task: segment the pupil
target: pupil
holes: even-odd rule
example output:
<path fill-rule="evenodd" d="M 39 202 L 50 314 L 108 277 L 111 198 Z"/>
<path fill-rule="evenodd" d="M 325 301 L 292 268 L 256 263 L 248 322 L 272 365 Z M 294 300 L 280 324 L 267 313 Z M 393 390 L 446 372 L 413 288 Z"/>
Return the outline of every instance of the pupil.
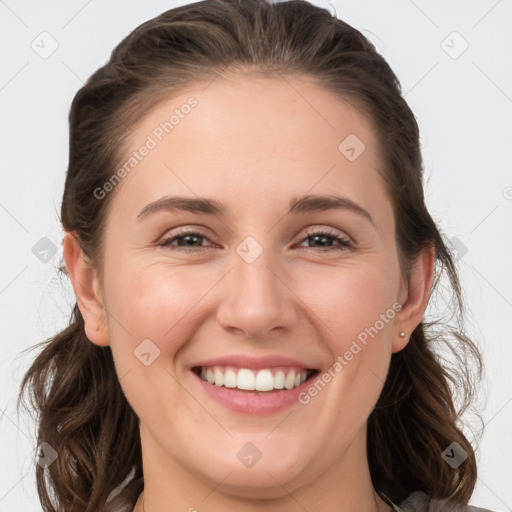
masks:
<path fill-rule="evenodd" d="M 313 238 L 315 239 L 319 239 L 323 240 L 323 244 L 321 245 L 325 245 L 325 242 L 328 237 L 327 237 L 324 235 L 314 235 Z"/>
<path fill-rule="evenodd" d="M 182 237 L 181 236 L 181 240 L 185 243 L 181 243 L 178 239 L 180 247 L 181 246 L 185 246 L 190 245 L 185 242 L 195 238 L 196 239 L 201 238 L 197 235 L 186 235 Z M 194 245 L 193 243 L 192 245 Z"/>

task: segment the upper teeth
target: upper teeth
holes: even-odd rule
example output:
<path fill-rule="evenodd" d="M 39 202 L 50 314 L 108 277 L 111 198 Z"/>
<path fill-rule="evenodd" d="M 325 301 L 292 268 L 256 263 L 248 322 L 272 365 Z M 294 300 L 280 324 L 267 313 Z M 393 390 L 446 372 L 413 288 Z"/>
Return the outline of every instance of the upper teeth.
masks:
<path fill-rule="evenodd" d="M 306 380 L 307 376 L 307 370 L 303 369 L 286 367 L 282 368 L 278 368 L 255 370 L 240 368 L 219 366 L 201 367 L 201 378 L 217 386 L 224 386 L 230 388 L 237 388 L 243 390 L 270 391 L 274 389 L 292 389 L 298 386 Z"/>

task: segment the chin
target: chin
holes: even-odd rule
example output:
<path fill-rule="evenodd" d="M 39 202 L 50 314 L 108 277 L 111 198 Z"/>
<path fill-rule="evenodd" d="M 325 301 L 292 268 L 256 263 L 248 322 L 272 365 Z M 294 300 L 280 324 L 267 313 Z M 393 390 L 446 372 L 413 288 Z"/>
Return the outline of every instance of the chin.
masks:
<path fill-rule="evenodd" d="M 227 448 L 223 451 L 220 447 L 209 458 L 210 463 L 206 465 L 202 463 L 200 467 L 196 467 L 196 471 L 203 473 L 206 480 L 210 480 L 214 486 L 220 485 L 222 492 L 242 498 L 264 499 L 273 499 L 288 495 L 285 489 L 290 490 L 289 484 L 294 481 L 307 479 L 308 465 L 308 456 L 298 448 L 299 443 L 288 437 L 287 442 L 282 442 L 276 434 L 276 440 L 265 439 L 267 432 L 259 437 L 255 435 L 238 437 L 232 444 L 237 446 L 231 449 Z M 224 457 L 219 457 L 221 450 L 225 453 Z"/>
<path fill-rule="evenodd" d="M 274 499 L 282 497 L 287 497 L 291 487 L 290 482 L 302 471 L 295 467 L 292 475 L 292 470 L 281 465 L 269 463 L 265 465 L 260 461 L 257 465 L 249 469 L 231 465 L 231 469 L 226 468 L 226 473 L 217 472 L 209 476 L 216 479 L 216 484 L 223 493 L 239 497 L 242 499 Z M 224 480 L 222 480 L 221 474 L 226 475 Z M 223 482 L 219 485 L 221 479 Z"/>

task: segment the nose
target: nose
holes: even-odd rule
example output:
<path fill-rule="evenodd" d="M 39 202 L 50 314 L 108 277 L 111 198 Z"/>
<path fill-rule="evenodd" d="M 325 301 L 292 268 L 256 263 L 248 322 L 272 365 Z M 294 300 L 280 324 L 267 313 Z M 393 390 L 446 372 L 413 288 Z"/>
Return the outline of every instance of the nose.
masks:
<path fill-rule="evenodd" d="M 225 279 L 222 296 L 217 315 L 218 322 L 227 330 L 235 334 L 240 331 L 246 338 L 262 340 L 271 336 L 274 330 L 276 336 L 282 336 L 284 331 L 292 329 L 299 319 L 298 300 L 290 286 L 290 278 L 286 276 L 286 271 L 267 255 L 268 251 L 264 251 L 252 264 L 247 262 L 235 255 L 235 262 L 234 267 Z"/>

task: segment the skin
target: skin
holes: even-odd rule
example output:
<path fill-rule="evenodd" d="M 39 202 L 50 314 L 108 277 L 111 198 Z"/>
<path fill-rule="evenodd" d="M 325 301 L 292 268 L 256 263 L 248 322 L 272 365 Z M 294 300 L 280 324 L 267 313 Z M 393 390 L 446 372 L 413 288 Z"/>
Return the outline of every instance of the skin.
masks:
<path fill-rule="evenodd" d="M 255 78 L 232 74 L 176 95 L 156 107 L 135 125 L 126 155 L 140 147 L 154 128 L 192 95 L 200 102 L 115 189 L 106 224 L 102 280 L 85 259 L 72 232 L 64 236 L 64 255 L 90 342 L 111 347 L 122 388 L 141 422 L 146 512 L 198 510 L 212 512 L 230 510 L 284 512 L 321 510 L 325 512 L 391 510 L 373 491 L 366 454 L 366 424 L 386 380 L 391 354 L 403 349 L 422 317 L 432 283 L 434 252 L 426 248 L 416 260 L 409 285 L 399 267 L 392 206 L 379 173 L 382 165 L 376 133 L 370 121 L 354 107 L 305 77 Z M 186 368 L 197 361 L 228 354 L 285 355 L 309 362 L 324 373 L 358 336 L 396 303 L 404 306 L 314 399 L 305 405 L 297 403 L 283 411 L 262 417 L 231 411 L 207 397 Z M 201 196 L 227 203 L 226 217 L 162 210 L 139 222 L 136 216 L 146 205 L 166 195 Z M 338 195 L 351 199 L 370 213 L 374 223 L 348 209 L 286 215 L 290 198 L 307 194 Z M 205 236 L 181 246 L 159 247 L 158 243 L 181 229 L 200 230 Z M 355 161 L 349 161 L 337 148 L 349 134 L 356 134 L 366 148 Z M 133 354 L 136 347 L 147 337 L 160 348 L 160 355 L 147 367 Z M 248 264 L 235 250 L 247 236 L 252 236 L 264 250 L 254 262 Z M 353 242 L 353 249 L 331 250 L 339 246 L 335 240 L 308 237 L 307 231 L 327 229 Z M 249 441 L 258 447 L 263 457 L 249 469 L 235 455 Z M 143 511 L 140 497 L 134 511 Z M 206 252 L 189 252 L 202 246 Z"/>

